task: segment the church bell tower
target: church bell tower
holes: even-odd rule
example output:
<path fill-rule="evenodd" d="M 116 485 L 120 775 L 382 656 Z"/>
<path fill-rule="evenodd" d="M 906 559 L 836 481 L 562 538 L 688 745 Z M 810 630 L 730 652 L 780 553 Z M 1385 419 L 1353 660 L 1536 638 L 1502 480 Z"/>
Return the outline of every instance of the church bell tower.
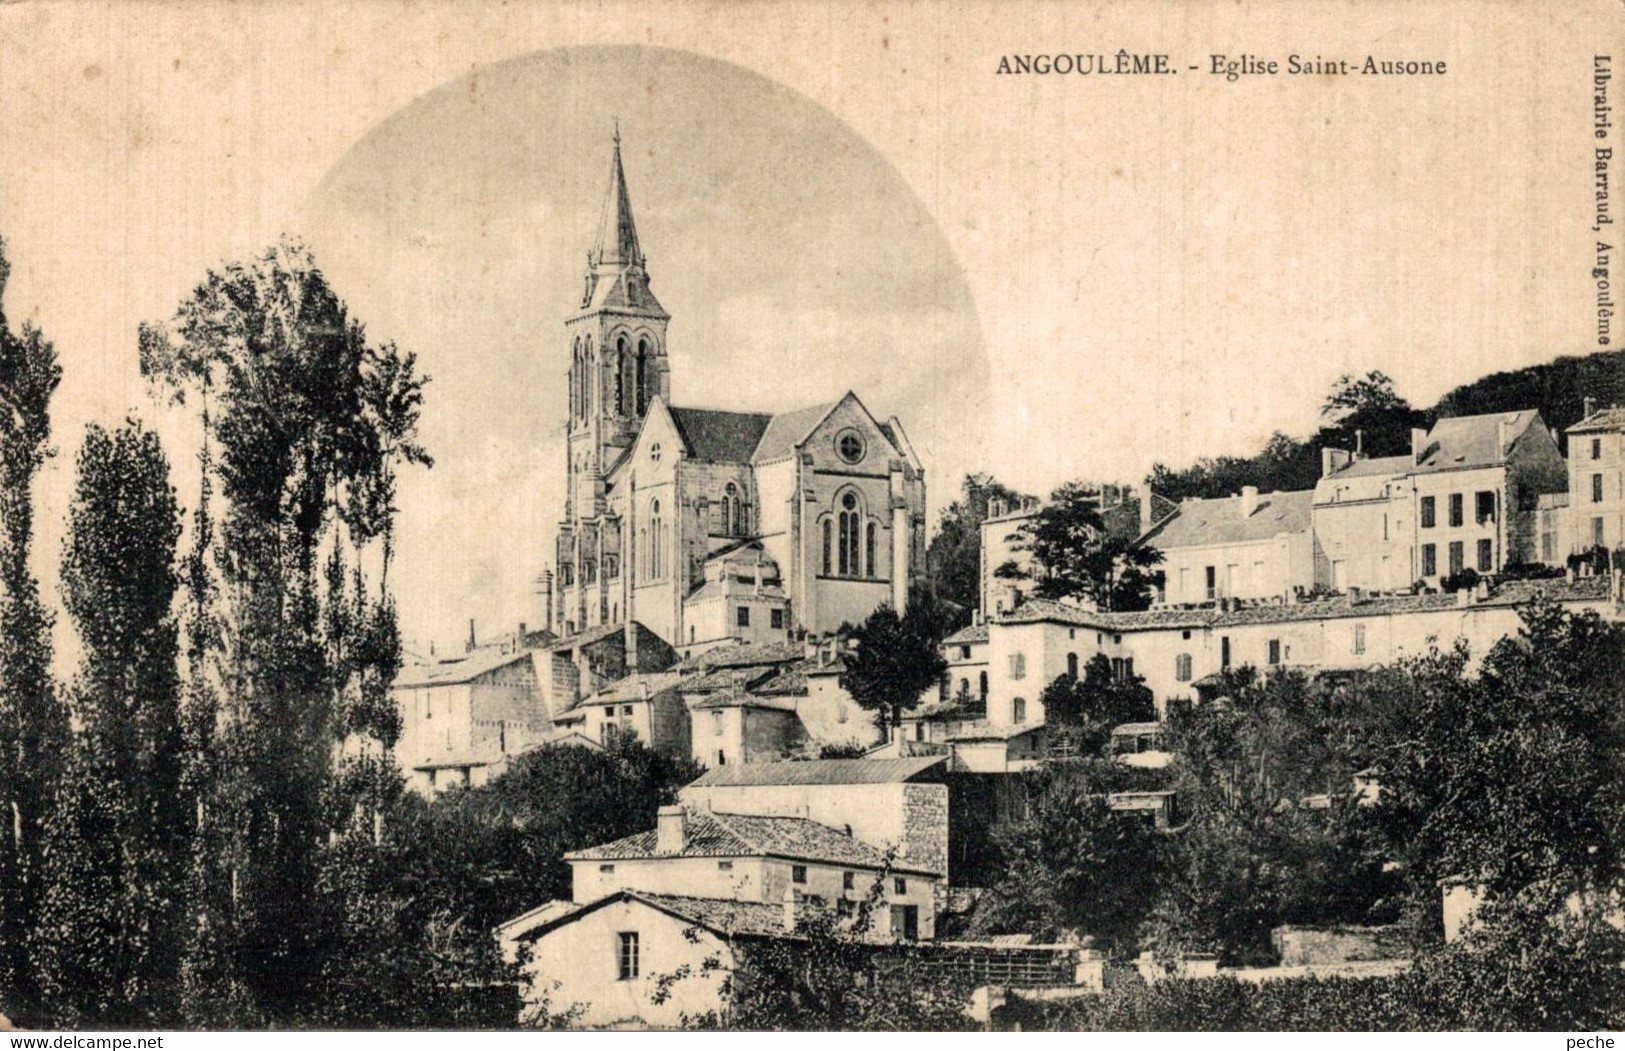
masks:
<path fill-rule="evenodd" d="M 648 407 L 656 395 L 669 399 L 669 368 L 666 350 L 667 314 L 651 292 L 645 258 L 636 232 L 623 166 L 619 128 L 614 133 L 612 164 L 595 243 L 588 254 L 583 294 L 577 311 L 565 321 L 572 361 L 569 376 L 569 519 L 596 517 L 603 509 L 603 473 L 635 440 Z"/>

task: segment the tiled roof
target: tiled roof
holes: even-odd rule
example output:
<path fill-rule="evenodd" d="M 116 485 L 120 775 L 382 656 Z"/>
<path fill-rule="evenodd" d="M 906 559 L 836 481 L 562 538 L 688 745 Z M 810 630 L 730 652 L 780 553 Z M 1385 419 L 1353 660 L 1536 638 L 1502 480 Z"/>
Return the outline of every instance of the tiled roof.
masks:
<path fill-rule="evenodd" d="M 714 710 L 732 708 L 753 708 L 794 712 L 797 708 L 795 702 L 787 697 L 764 695 L 742 690 L 729 689 L 715 692 L 708 695 L 690 705 L 690 710 Z"/>
<path fill-rule="evenodd" d="M 683 666 L 690 670 L 729 668 L 740 668 L 789 663 L 802 658 L 804 653 L 802 645 L 789 643 L 761 643 L 757 644 L 724 646 L 704 651 L 683 662 Z"/>
<path fill-rule="evenodd" d="M 480 676 L 518 662 L 531 660 L 529 651 L 515 653 L 499 654 L 475 654 L 464 659 L 436 664 L 404 667 L 394 682 L 393 687 L 431 687 L 467 683 Z"/>
<path fill-rule="evenodd" d="M 694 603 L 723 598 L 727 593 L 725 584 L 720 581 L 706 581 L 684 599 L 684 603 Z M 751 591 L 747 597 L 766 600 L 784 600 L 788 598 L 786 591 L 781 586 L 765 585 L 758 590 Z"/>
<path fill-rule="evenodd" d="M 975 722 L 967 723 L 951 731 L 946 737 L 951 741 L 1008 740 L 1045 729 L 1043 723 L 1021 724 L 994 724 L 984 719 Z"/>
<path fill-rule="evenodd" d="M 1599 431 L 1625 429 L 1625 408 L 1617 407 L 1609 407 L 1593 413 L 1568 429 L 1569 434 Z"/>
<path fill-rule="evenodd" d="M 615 636 L 624 632 L 625 624 L 607 624 L 585 630 L 562 639 L 549 647 L 554 653 L 585 645 L 589 645 Z"/>
<path fill-rule="evenodd" d="M 845 785 L 911 782 L 943 762 L 942 756 L 903 759 L 866 759 L 787 761 L 722 766 L 709 770 L 688 787 L 734 787 L 780 785 Z"/>
<path fill-rule="evenodd" d="M 498 930 L 513 940 L 533 940 L 611 902 L 637 901 L 693 925 L 726 935 L 766 937 L 790 937 L 784 926 L 784 910 L 782 905 L 761 902 L 658 894 L 629 890 L 619 890 L 588 904 L 552 903 L 504 923 Z"/>
<path fill-rule="evenodd" d="M 1243 543 L 1270 539 L 1280 534 L 1306 533 L 1310 529 L 1313 498 L 1313 490 L 1259 494 L 1256 508 L 1249 516 L 1241 514 L 1241 497 L 1184 501 L 1176 514 L 1146 534 L 1144 542 L 1163 550 L 1201 546 Z"/>
<path fill-rule="evenodd" d="M 800 663 L 783 667 L 770 678 L 751 687 L 751 694 L 767 697 L 781 697 L 806 696 L 808 692 L 807 668 L 810 662 L 804 661 Z"/>
<path fill-rule="evenodd" d="M 1047 600 L 1030 600 L 1001 618 L 998 623 L 1011 624 L 1050 622 L 1108 631 L 1125 631 L 1188 628 L 1220 628 L 1253 624 L 1379 616 L 1402 613 L 1431 612 L 1458 608 L 1457 594 L 1437 593 L 1412 595 L 1364 595 L 1357 603 L 1350 594 L 1296 603 L 1257 603 L 1222 612 L 1210 606 L 1192 609 L 1164 608 L 1132 613 L 1094 611 Z M 1540 591 L 1557 602 L 1594 602 L 1607 598 L 1607 579 L 1603 577 L 1581 577 L 1571 584 L 1560 578 L 1503 582 L 1485 599 L 1466 608 L 1502 607 L 1524 605 Z"/>
<path fill-rule="evenodd" d="M 565 855 L 565 860 L 597 861 L 688 858 L 768 856 L 876 869 L 886 868 L 886 857 L 881 851 L 841 830 L 801 817 L 770 816 L 720 813 L 697 809 L 684 809 L 685 831 L 683 850 L 663 853 L 657 849 L 657 831 L 652 829 L 597 846 Z"/>
<path fill-rule="evenodd" d="M 988 642 L 989 636 L 988 627 L 985 622 L 980 624 L 974 624 L 963 628 L 953 633 L 943 640 L 943 646 L 965 645 Z"/>
<path fill-rule="evenodd" d="M 1523 410 L 1518 412 L 1447 418 L 1437 421 L 1428 433 L 1421 461 L 1411 470 L 1418 474 L 1495 464 L 1504 461 L 1505 451 L 1500 448 L 1500 426 L 1505 421 L 1509 448 L 1539 415 L 1535 410 Z"/>
<path fill-rule="evenodd" d="M 935 701 L 923 704 L 913 709 L 902 713 L 902 720 L 946 721 L 957 719 L 967 719 L 985 716 L 985 705 L 978 703 L 961 703 L 956 700 L 945 701 Z"/>
<path fill-rule="evenodd" d="M 1211 608 L 1192 609 L 1163 608 L 1134 612 L 1108 612 L 1088 609 L 1051 600 L 1032 599 L 1000 617 L 998 623 L 1015 624 L 1050 622 L 1111 631 L 1182 627 L 1202 627 L 1210 624 L 1218 614 Z"/>
<path fill-rule="evenodd" d="M 676 671 L 667 671 L 652 673 L 633 673 L 611 683 L 581 701 L 577 707 L 645 700 L 676 686 L 683 677 L 683 673 Z"/>
<path fill-rule="evenodd" d="M 774 417 L 768 414 L 730 412 L 717 410 L 671 407 L 670 413 L 692 459 L 716 463 L 743 463 L 748 461 Z"/>

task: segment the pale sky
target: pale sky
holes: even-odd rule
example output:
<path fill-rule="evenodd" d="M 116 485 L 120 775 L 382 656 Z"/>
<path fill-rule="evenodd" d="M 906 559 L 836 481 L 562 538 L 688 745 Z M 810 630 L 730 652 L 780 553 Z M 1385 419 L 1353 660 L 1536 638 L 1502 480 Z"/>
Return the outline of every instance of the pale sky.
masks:
<path fill-rule="evenodd" d="M 424 434 L 440 463 L 404 489 L 398 579 L 408 636 L 451 644 L 474 616 L 488 632 L 539 619 L 528 593 L 557 513 L 563 316 L 573 303 L 607 168 L 608 117 L 621 116 L 632 198 L 656 293 L 670 312 L 675 401 L 728 408 L 779 409 L 857 391 L 877 414 L 899 413 L 927 464 L 933 507 L 945 505 L 968 469 L 1038 492 L 1070 477 L 1140 478 L 1153 461 L 1253 450 L 1272 429 L 1307 433 L 1322 393 L 1340 372 L 1381 368 L 1419 405 L 1478 375 L 1592 350 L 1590 56 L 1620 35 L 1618 4 L 848 4 L 375 4 L 0 4 L 0 224 L 13 266 L 7 313 L 36 321 L 56 343 L 67 373 L 55 416 L 59 456 L 43 481 L 38 568 L 51 596 L 73 458 L 86 420 L 114 422 L 131 410 L 157 420 L 136 373 L 136 323 L 166 316 L 208 266 L 261 249 L 284 230 L 303 234 L 369 330 L 418 353 L 434 376 Z M 1449 74 L 1428 79 L 1270 77 L 1228 83 L 1184 68 L 1242 50 L 1284 60 L 1288 53 L 1445 59 Z M 1157 78 L 995 77 L 1001 54 L 1117 50 L 1170 52 L 1180 74 Z M 190 436 L 160 418 L 181 475 Z"/>

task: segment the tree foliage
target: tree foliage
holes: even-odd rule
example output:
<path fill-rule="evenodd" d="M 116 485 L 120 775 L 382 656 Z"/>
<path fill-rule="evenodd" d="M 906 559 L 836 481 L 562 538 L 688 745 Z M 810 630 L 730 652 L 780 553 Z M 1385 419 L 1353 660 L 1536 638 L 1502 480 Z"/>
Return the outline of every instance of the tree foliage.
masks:
<path fill-rule="evenodd" d="M 1016 550 L 1029 553 L 1038 568 L 1029 571 L 1013 561 L 995 569 L 996 575 L 1008 579 L 1032 579 L 1034 594 L 1048 599 L 1083 599 L 1103 610 L 1122 611 L 1143 610 L 1149 606 L 1158 577 L 1153 568 L 1164 559 L 1160 550 L 1148 545 L 1135 545 L 1134 538 L 1110 532 L 1100 513 L 1098 493 L 1075 481 L 1056 488 L 1046 505 L 1017 529 Z"/>
<path fill-rule="evenodd" d="M 43 606 L 29 562 L 32 547 L 34 480 L 50 454 L 50 402 L 60 382 L 61 371 L 53 345 L 29 322 L 15 330 L 6 318 L 3 299 L 10 268 L 0 239 L 0 758 L 0 894 L 0 1011 L 24 1023 L 37 1015 L 39 990 L 29 958 L 31 932 L 36 922 L 44 889 L 44 832 L 69 734 L 68 715 L 51 677 L 51 615 Z"/>
<path fill-rule="evenodd" d="M 81 642 L 80 669 L 69 695 L 78 730 L 47 830 L 47 891 L 38 930 L 40 975 L 55 1015 L 79 1024 L 158 1023 L 176 994 L 180 949 L 178 902 L 182 899 L 188 814 L 181 788 L 182 750 L 178 630 L 173 606 L 178 587 L 175 550 L 181 532 L 180 513 L 158 436 L 132 422 L 113 431 L 90 425 L 78 457 L 78 475 L 62 562 L 64 600 Z"/>
<path fill-rule="evenodd" d="M 926 691 L 940 684 L 947 666 L 929 625 L 921 623 L 921 617 L 912 612 L 900 617 L 889 604 L 883 604 L 870 615 L 856 633 L 858 644 L 855 652 L 848 657 L 839 683 L 859 706 L 875 713 L 889 725 L 897 725 L 903 712 L 917 707 Z"/>
<path fill-rule="evenodd" d="M 1116 675 L 1108 658 L 1097 652 L 1085 666 L 1082 679 L 1067 672 L 1053 680 L 1040 696 L 1050 734 L 1069 738 L 1079 754 L 1105 755 L 1113 727 L 1128 723 L 1156 721 L 1157 713 L 1153 695 L 1140 677 L 1124 677 Z"/>
<path fill-rule="evenodd" d="M 937 528 L 926 551 L 926 569 L 931 591 L 939 601 L 952 604 L 965 613 L 980 607 L 981 565 L 981 525 L 989 517 L 991 501 L 1002 500 L 1015 505 L 1025 498 L 994 479 L 968 475 L 963 480 L 960 497 L 942 511 Z"/>

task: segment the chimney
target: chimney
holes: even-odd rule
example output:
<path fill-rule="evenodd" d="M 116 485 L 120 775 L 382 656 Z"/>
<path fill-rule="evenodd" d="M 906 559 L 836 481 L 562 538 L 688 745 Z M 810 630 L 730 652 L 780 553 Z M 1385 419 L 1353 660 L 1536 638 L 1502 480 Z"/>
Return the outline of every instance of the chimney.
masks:
<path fill-rule="evenodd" d="M 1259 492 L 1257 486 L 1244 486 L 1241 491 L 1240 498 L 1240 516 L 1244 519 L 1249 518 L 1257 511 Z"/>
<path fill-rule="evenodd" d="M 1594 397 L 1587 396 L 1583 400 L 1583 414 L 1582 419 L 1588 418 L 1594 414 L 1596 410 L 1596 403 Z"/>
<path fill-rule="evenodd" d="M 542 624 L 544 629 L 551 630 L 553 623 L 552 615 L 553 611 L 552 606 L 553 575 L 551 571 L 544 571 L 535 579 L 536 592 L 541 598 L 541 611 L 543 615 Z"/>
<path fill-rule="evenodd" d="M 1155 523 L 1154 518 L 1154 494 L 1148 483 L 1140 487 L 1139 496 L 1139 527 L 1142 534 L 1149 531 Z"/>
<path fill-rule="evenodd" d="M 1411 457 L 1413 465 L 1420 463 L 1426 450 L 1427 430 L 1412 427 L 1411 432 Z"/>
<path fill-rule="evenodd" d="M 686 840 L 686 818 L 683 808 L 678 805 L 661 806 L 657 815 L 656 842 L 656 854 L 680 854 L 684 851 Z"/>
<path fill-rule="evenodd" d="M 1356 429 L 1355 436 L 1355 448 L 1352 459 L 1357 461 L 1364 458 L 1363 445 L 1363 429 Z"/>
<path fill-rule="evenodd" d="M 476 645 L 475 622 L 473 618 L 469 619 L 469 632 L 465 652 L 471 652 L 475 649 Z"/>
<path fill-rule="evenodd" d="M 1508 419 L 1501 419 L 1497 425 L 1497 458 L 1504 458 L 1509 450 L 1509 440 L 1510 424 Z"/>
<path fill-rule="evenodd" d="M 973 610 L 973 626 L 981 626 L 983 622 L 983 614 L 981 609 L 979 608 Z"/>
<path fill-rule="evenodd" d="M 799 895 L 793 886 L 787 886 L 783 899 L 783 923 L 786 933 L 792 933 L 797 929 L 800 909 Z"/>
<path fill-rule="evenodd" d="M 1002 498 L 994 498 L 989 501 L 989 505 L 988 518 L 994 518 L 1002 517 L 1004 510 L 1004 502 Z"/>
<path fill-rule="evenodd" d="M 1344 450 L 1324 446 L 1321 450 L 1321 477 L 1325 477 L 1348 465 L 1352 460 L 1351 454 Z"/>

